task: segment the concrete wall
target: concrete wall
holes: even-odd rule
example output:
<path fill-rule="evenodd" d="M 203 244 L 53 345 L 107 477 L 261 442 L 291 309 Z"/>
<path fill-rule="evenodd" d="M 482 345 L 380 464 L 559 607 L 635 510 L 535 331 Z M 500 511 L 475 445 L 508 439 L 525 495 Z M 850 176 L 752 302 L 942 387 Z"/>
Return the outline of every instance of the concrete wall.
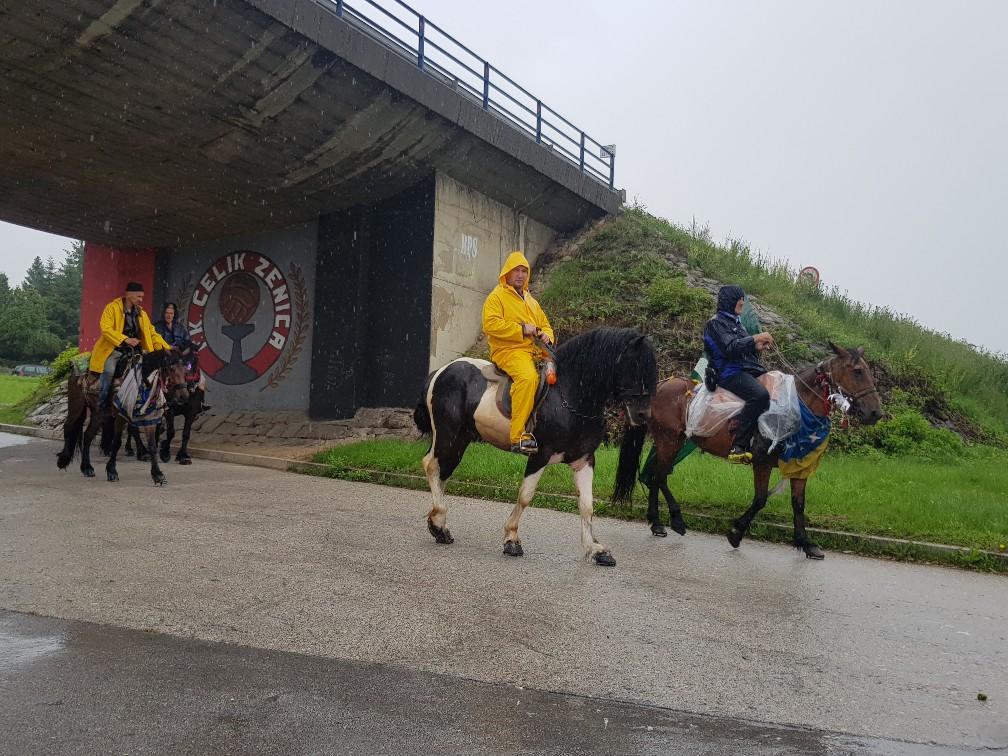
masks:
<path fill-rule="evenodd" d="M 462 184 L 443 173 L 437 173 L 435 186 L 434 236 L 430 350 L 429 369 L 434 370 L 467 351 L 481 333 L 481 312 L 484 299 L 497 283 L 501 267 L 509 252 L 523 249 L 534 269 L 535 260 L 555 239 L 556 233 L 546 226 Z"/>
<path fill-rule="evenodd" d="M 200 362 L 208 381 L 208 403 L 217 410 L 307 410 L 309 405 L 309 384 L 311 361 L 318 223 L 298 224 L 281 230 L 235 237 L 161 252 L 157 268 L 163 277 L 153 314 L 157 320 L 164 300 L 177 301 L 194 343 L 200 344 Z"/>

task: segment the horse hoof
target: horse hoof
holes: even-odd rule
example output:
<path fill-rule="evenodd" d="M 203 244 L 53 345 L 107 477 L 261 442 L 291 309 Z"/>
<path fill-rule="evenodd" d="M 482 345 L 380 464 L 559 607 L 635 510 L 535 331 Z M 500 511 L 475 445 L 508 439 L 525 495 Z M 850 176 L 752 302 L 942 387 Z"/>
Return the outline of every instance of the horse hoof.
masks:
<path fill-rule="evenodd" d="M 176 457 L 176 462 L 181 465 L 192 465 L 192 459 L 188 456 L 183 457 Z"/>
<path fill-rule="evenodd" d="M 616 561 L 609 551 L 604 551 L 603 552 L 599 552 L 593 555 L 593 560 L 596 565 L 610 567 L 616 565 Z"/>
<path fill-rule="evenodd" d="M 428 530 L 438 544 L 450 544 L 454 542 L 454 539 L 447 528 L 439 528 L 435 526 L 430 518 L 428 518 Z"/>
<path fill-rule="evenodd" d="M 107 478 L 109 482 L 118 482 L 119 477 L 116 471 L 107 471 Z"/>
<path fill-rule="evenodd" d="M 157 476 L 152 476 L 153 483 L 157 486 L 163 486 L 167 483 L 165 475 L 159 475 Z"/>
<path fill-rule="evenodd" d="M 745 534 L 739 531 L 734 527 L 725 535 L 732 547 L 738 549 Z"/>
<path fill-rule="evenodd" d="M 681 516 L 676 515 L 670 522 L 670 526 L 672 530 L 681 536 L 685 536 L 687 528 Z"/>
<path fill-rule="evenodd" d="M 164 449 L 160 451 L 159 456 L 162 463 L 169 463 L 171 456 L 169 451 Z"/>
<path fill-rule="evenodd" d="M 666 537 L 667 533 L 663 525 L 659 524 L 652 524 L 650 527 L 651 532 L 654 536 L 661 537 Z"/>
<path fill-rule="evenodd" d="M 521 544 L 515 541 L 509 541 L 505 541 L 503 549 L 503 554 L 508 556 L 519 557 L 523 556 L 523 550 Z"/>
<path fill-rule="evenodd" d="M 134 450 L 131 448 L 128 448 L 124 449 L 124 456 L 129 457 L 133 457 L 134 455 Z"/>
<path fill-rule="evenodd" d="M 805 556 L 809 559 L 820 561 L 820 560 L 824 560 L 825 556 L 824 552 L 815 544 L 809 544 L 804 547 Z"/>
<path fill-rule="evenodd" d="M 95 477 L 95 471 L 93 467 L 87 466 L 89 467 L 81 467 L 81 473 L 86 477 L 90 478 Z"/>
<path fill-rule="evenodd" d="M 139 462 L 149 462 L 150 458 L 149 454 L 145 453 L 141 454 L 139 452 L 136 456 L 136 460 Z"/>

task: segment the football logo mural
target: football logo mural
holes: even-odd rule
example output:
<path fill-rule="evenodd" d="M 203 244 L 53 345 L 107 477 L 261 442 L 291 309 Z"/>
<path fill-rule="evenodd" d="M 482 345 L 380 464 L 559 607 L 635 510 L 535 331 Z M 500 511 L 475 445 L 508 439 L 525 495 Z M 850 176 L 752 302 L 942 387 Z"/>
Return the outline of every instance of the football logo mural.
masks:
<path fill-rule="evenodd" d="M 292 265 L 293 290 L 282 270 L 268 257 L 252 251 L 236 251 L 219 258 L 199 279 L 188 305 L 188 325 L 192 341 L 199 350 L 200 366 L 209 378 L 227 385 L 240 385 L 255 381 L 270 371 L 290 344 L 287 355 L 274 370 L 265 386 L 274 386 L 285 377 L 301 349 L 306 331 L 307 291 L 299 269 Z M 292 294 L 296 300 L 296 313 L 292 305 Z"/>

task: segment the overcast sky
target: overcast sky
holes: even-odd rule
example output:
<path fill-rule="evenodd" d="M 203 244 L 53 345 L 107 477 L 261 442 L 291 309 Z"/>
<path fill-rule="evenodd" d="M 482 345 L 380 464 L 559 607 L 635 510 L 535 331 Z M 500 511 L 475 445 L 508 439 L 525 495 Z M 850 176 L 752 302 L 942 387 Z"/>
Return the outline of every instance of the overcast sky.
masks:
<path fill-rule="evenodd" d="M 838 285 L 855 298 L 912 315 L 925 325 L 995 350 L 1008 352 L 1008 329 L 1001 321 L 1006 275 L 1004 218 L 1008 187 L 1008 1 L 932 2 L 917 0 L 830 3 L 801 0 L 623 2 L 514 0 L 506 3 L 474 3 L 469 0 L 413 0 L 413 6 L 603 143 L 617 144 L 617 183 L 654 213 L 687 226 L 693 218 L 710 226 L 714 238 L 741 237 L 757 250 L 799 266 L 816 265 L 825 283 Z M 67 241 L 0 227 L 0 268 L 16 283 L 34 254 L 59 256 Z"/>

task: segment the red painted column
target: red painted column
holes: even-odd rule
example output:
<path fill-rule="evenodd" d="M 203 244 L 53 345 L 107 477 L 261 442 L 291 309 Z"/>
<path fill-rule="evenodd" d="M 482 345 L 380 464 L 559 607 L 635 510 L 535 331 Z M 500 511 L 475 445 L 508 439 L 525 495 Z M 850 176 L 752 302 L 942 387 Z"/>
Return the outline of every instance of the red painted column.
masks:
<path fill-rule="evenodd" d="M 136 281 L 142 284 L 145 290 L 144 308 L 150 314 L 151 299 L 153 295 L 156 251 L 149 248 L 114 248 L 86 242 L 84 250 L 79 350 L 90 351 L 100 335 L 99 320 L 104 307 L 112 300 L 123 295 L 128 282 Z"/>

